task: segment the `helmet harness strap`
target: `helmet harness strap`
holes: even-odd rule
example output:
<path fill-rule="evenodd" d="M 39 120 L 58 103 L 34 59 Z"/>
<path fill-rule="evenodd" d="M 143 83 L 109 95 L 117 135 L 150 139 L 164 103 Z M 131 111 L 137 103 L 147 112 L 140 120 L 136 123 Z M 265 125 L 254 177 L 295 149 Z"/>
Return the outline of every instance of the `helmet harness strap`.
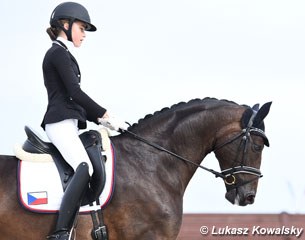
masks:
<path fill-rule="evenodd" d="M 57 20 L 56 23 L 58 24 L 56 24 L 59 28 L 63 30 L 67 37 L 67 40 L 71 41 L 72 42 L 73 42 L 72 37 L 72 26 L 75 20 L 75 18 L 71 18 L 67 19 L 69 20 L 69 26 L 67 30 L 62 23 L 61 24 L 60 20 Z"/>

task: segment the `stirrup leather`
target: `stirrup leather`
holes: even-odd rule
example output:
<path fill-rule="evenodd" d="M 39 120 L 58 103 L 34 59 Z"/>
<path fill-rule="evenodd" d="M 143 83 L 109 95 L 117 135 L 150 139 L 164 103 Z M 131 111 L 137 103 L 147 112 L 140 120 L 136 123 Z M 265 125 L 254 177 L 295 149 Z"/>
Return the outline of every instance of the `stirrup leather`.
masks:
<path fill-rule="evenodd" d="M 97 240 L 108 240 L 108 234 L 107 227 L 104 223 L 102 209 L 100 208 L 100 203 L 98 199 L 97 198 L 96 204 L 99 208 L 90 212 L 93 224 L 93 228 L 91 232 L 91 235 L 92 239 Z M 93 202 L 89 205 L 93 206 Z"/>

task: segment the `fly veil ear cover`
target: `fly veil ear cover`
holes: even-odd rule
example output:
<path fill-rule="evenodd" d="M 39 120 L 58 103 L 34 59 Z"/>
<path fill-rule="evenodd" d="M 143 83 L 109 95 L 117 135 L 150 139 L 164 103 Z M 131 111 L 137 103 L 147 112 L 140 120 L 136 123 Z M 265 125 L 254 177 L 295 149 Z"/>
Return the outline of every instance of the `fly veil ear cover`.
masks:
<path fill-rule="evenodd" d="M 242 124 L 242 128 L 250 128 L 251 135 L 252 134 L 261 136 L 264 140 L 264 144 L 269 147 L 269 143 L 268 139 L 265 134 L 265 128 L 263 120 L 268 115 L 272 102 L 266 102 L 260 109 L 258 104 L 256 104 L 251 108 L 247 108 L 243 115 L 241 123 Z"/>

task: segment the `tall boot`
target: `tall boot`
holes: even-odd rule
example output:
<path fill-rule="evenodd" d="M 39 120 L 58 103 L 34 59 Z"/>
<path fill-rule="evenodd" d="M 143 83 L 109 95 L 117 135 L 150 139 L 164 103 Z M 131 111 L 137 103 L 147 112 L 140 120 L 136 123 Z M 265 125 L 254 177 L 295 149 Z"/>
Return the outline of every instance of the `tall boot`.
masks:
<path fill-rule="evenodd" d="M 101 145 L 97 144 L 86 148 L 87 153 L 91 161 L 94 171 L 92 177 L 91 175 L 90 183 L 90 187 L 87 192 L 85 197 L 82 201 L 81 206 L 83 206 L 91 203 L 96 201 L 98 199 L 102 192 L 104 188 L 106 180 L 105 166 L 102 159 L 101 149 Z"/>
<path fill-rule="evenodd" d="M 101 135 L 99 132 L 92 130 L 80 134 L 80 138 L 86 149 L 87 153 L 89 157 L 94 170 L 90 180 L 90 188 L 89 188 L 85 198 L 83 200 L 81 205 L 87 205 L 97 200 L 102 192 L 105 186 L 106 178 L 105 166 L 101 151 L 102 149 L 102 140 Z"/>
<path fill-rule="evenodd" d="M 90 178 L 88 170 L 88 163 L 82 162 L 77 168 L 64 194 L 60 208 L 56 226 L 55 231 L 52 235 L 48 236 L 47 239 L 65 240 L 69 240 L 70 231 L 73 226 L 74 220 L 77 214 L 80 207 L 83 196 L 88 187 L 88 185 Z"/>

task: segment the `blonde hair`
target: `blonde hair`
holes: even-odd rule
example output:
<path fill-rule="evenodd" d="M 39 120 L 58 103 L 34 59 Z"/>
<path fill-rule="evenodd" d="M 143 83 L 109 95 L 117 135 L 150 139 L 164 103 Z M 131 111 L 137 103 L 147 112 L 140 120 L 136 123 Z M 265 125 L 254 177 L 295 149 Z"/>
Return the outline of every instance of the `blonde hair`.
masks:
<path fill-rule="evenodd" d="M 56 40 L 58 36 L 62 30 L 62 29 L 63 28 L 59 27 L 50 26 L 50 27 L 46 29 L 46 31 L 52 41 Z M 69 25 L 69 20 L 65 19 L 61 19 L 60 21 L 59 19 L 59 23 L 62 27 L 65 23 L 68 23 Z"/>

